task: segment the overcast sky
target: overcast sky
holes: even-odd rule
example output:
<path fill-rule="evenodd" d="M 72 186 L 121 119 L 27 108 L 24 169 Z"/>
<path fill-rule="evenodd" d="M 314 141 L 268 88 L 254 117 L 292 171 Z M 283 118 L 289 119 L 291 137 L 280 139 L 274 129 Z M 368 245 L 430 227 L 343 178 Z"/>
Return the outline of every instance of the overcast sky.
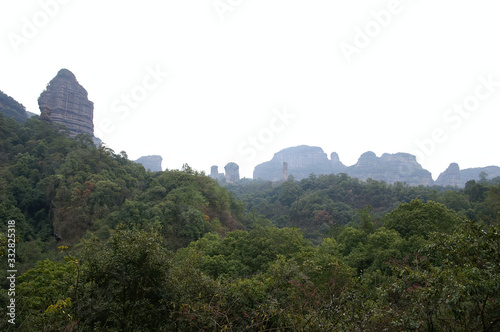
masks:
<path fill-rule="evenodd" d="M 95 134 L 117 153 L 124 150 L 132 161 L 144 155 L 162 155 L 164 169 L 180 169 L 185 162 L 197 170 L 209 173 L 211 165 L 218 165 L 220 172 L 229 161 L 239 163 L 241 176 L 252 177 L 254 166 L 269 159 L 281 149 L 302 144 L 322 147 L 325 153 L 337 152 L 345 165 L 353 165 L 363 152 L 372 151 L 377 154 L 403 152 L 415 154 L 422 166 L 432 172 L 434 179 L 454 161 L 462 168 L 500 165 L 499 141 L 500 105 L 500 2 L 496 0 L 412 0 L 309 0 L 172 0 L 142 1 L 42 0 L 36 1 L 0 0 L 0 16 L 2 59 L 0 63 L 0 89 L 24 105 L 30 112 L 39 113 L 37 97 L 62 67 L 74 73 L 93 101 Z"/>

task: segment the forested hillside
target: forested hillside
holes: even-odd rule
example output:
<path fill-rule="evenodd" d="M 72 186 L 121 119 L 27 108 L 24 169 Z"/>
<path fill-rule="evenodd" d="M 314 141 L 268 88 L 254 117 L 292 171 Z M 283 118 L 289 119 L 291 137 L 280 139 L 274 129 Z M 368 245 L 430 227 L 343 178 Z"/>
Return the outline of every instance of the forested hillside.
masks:
<path fill-rule="evenodd" d="M 251 181 L 244 179 L 235 184 L 227 183 L 222 184 L 234 193 L 236 197 L 247 203 L 248 209 L 253 215 L 263 215 L 278 227 L 299 227 L 306 233 L 307 237 L 316 242 L 321 240 L 325 234 L 329 233 L 341 226 L 350 225 L 360 225 L 368 213 L 378 228 L 382 225 L 382 217 L 403 203 L 409 203 L 416 198 L 424 202 L 437 202 L 456 212 L 465 220 L 480 220 L 488 224 L 494 224 L 499 221 L 500 177 L 489 181 L 484 180 L 477 182 L 473 180 L 469 181 L 464 189 L 421 186 L 412 186 L 402 183 L 389 184 L 369 179 L 365 182 L 349 177 L 345 174 L 316 175 L 312 174 L 309 178 L 297 182 L 293 178 L 283 182 L 259 181 Z"/>
<path fill-rule="evenodd" d="M 0 113 L 7 117 L 13 118 L 20 123 L 24 123 L 28 117 L 25 107 L 19 103 L 11 97 L 5 94 L 4 92 L 0 91 Z"/>
<path fill-rule="evenodd" d="M 184 164 L 182 171 L 146 172 L 144 167 L 129 160 L 125 152 L 117 153 L 103 146 L 95 147 L 90 137 L 81 135 L 71 140 L 58 128 L 32 117 L 22 124 L 0 115 L 0 197 L 2 276 L 1 306 L 5 311 L 15 298 L 15 325 L 4 319 L 0 320 L 0 330 L 43 331 L 498 331 L 500 327 L 500 181 L 470 181 L 464 189 L 416 187 L 372 181 L 363 182 L 344 175 L 309 176 L 306 180 L 277 183 L 244 180 L 224 186 Z M 13 247 L 15 251 L 16 278 L 13 293 L 6 262 Z M 11 240 L 10 220 L 15 221 L 15 246 Z"/>
<path fill-rule="evenodd" d="M 183 170 L 156 173 L 146 172 L 143 166 L 129 161 L 124 151 L 118 155 L 105 146 L 95 147 L 90 137 L 82 135 L 75 139 L 69 139 L 42 120 L 30 119 L 22 126 L 10 119 L 0 115 L 0 195 L 1 199 L 0 214 L 2 220 L 16 219 L 19 263 L 29 263 L 51 254 L 56 245 L 74 245 L 90 231 L 106 239 L 109 235 L 108 230 L 121 223 L 127 225 L 138 225 L 142 227 L 160 229 L 163 237 L 168 240 L 168 247 L 173 250 L 185 246 L 208 232 L 224 233 L 228 231 L 244 228 L 244 205 L 235 200 L 230 193 L 210 179 L 194 171 L 186 164 Z"/>

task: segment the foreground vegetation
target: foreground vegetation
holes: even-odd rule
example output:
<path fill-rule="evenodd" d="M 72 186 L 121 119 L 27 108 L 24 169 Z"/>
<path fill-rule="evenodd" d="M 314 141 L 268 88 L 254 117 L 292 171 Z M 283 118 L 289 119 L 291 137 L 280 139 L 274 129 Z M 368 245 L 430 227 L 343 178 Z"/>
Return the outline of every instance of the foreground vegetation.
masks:
<path fill-rule="evenodd" d="M 62 132 L 35 118 L 21 125 L 0 115 L 0 215 L 3 225 L 9 220 L 16 220 L 16 326 L 1 319 L 0 330 L 45 331 L 422 331 L 496 331 L 500 329 L 500 181 L 470 181 L 465 189 L 412 187 L 401 184 L 388 185 L 377 181 L 360 182 L 345 175 L 312 176 L 308 179 L 275 183 L 245 181 L 224 187 L 186 165 L 180 170 L 151 173 L 129 160 L 124 152 L 117 154 L 104 147 L 95 148 L 88 136 L 68 140 Z M 9 302 L 6 268 L 1 268 L 3 287 L 0 304 L 4 311 Z M 1 228 L 2 261 L 6 262 L 7 229 Z"/>

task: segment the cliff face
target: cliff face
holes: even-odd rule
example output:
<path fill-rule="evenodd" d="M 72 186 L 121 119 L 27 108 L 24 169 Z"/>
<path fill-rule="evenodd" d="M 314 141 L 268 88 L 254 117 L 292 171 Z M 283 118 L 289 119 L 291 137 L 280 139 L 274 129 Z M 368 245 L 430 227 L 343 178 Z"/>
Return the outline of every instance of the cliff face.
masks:
<path fill-rule="evenodd" d="M 340 160 L 337 153 L 332 153 L 330 160 L 320 147 L 300 146 L 285 149 L 275 154 L 272 160 L 256 166 L 254 172 L 254 179 L 259 179 L 276 181 L 283 179 L 283 162 L 288 163 L 287 176 L 292 175 L 297 181 L 308 177 L 312 173 L 317 175 L 324 174 L 330 174 L 345 173 L 350 176 L 365 180 L 369 178 L 390 183 L 399 182 L 405 182 L 411 185 L 433 185 L 431 173 L 422 168 L 418 163 L 415 156 L 406 153 L 386 154 L 379 158 L 372 152 L 367 152 L 363 154 L 355 165 L 348 167 L 343 164 Z"/>
<path fill-rule="evenodd" d="M 346 171 L 347 167 L 341 162 L 337 153 L 336 152 L 332 152 L 330 156 L 330 158 L 332 165 L 332 169 L 333 173 L 342 173 Z"/>
<path fill-rule="evenodd" d="M 457 187 L 461 186 L 461 174 L 458 163 L 451 163 L 447 169 L 442 173 L 439 176 L 436 181 L 436 185 L 445 186 L 450 186 Z"/>
<path fill-rule="evenodd" d="M 49 83 L 46 88 L 39 97 L 38 102 L 41 113 L 40 119 L 61 124 L 65 126 L 69 131 L 69 135 L 73 137 L 79 134 L 88 134 L 93 136 L 93 103 L 87 99 L 88 93 L 78 82 L 74 74 L 66 69 L 61 69 L 53 79 Z"/>
<path fill-rule="evenodd" d="M 224 167 L 225 171 L 225 176 L 226 182 L 230 183 L 234 183 L 238 181 L 239 181 L 240 177 L 239 172 L 239 165 L 233 162 L 230 162 Z"/>
<path fill-rule="evenodd" d="M 289 148 L 282 150 L 275 154 L 271 161 L 265 162 L 255 167 L 253 175 L 254 179 L 261 179 L 265 180 L 278 181 L 283 179 L 283 163 L 287 162 L 287 177 L 292 176 L 297 180 L 309 177 L 312 172 L 317 175 L 332 173 L 333 166 L 332 163 L 321 148 L 302 145 L 301 146 Z"/>
<path fill-rule="evenodd" d="M 240 179 L 239 169 L 239 165 L 233 162 L 230 162 L 224 167 L 225 173 L 219 173 L 218 167 L 217 165 L 211 166 L 211 171 L 209 177 L 210 177 L 215 180 L 222 182 L 231 183 L 235 183 L 239 181 Z"/>
<path fill-rule="evenodd" d="M 143 165 L 146 170 L 153 172 L 158 172 L 162 171 L 162 157 L 158 155 L 154 155 L 150 156 L 145 156 L 141 157 L 135 161 L 135 162 Z"/>
<path fill-rule="evenodd" d="M 482 178 L 487 179 L 492 179 L 496 177 L 500 177 L 500 167 L 496 166 L 492 166 L 476 168 L 472 168 L 461 170 L 460 171 L 459 164 L 453 163 L 442 173 L 441 173 L 435 183 L 438 185 L 442 186 L 465 187 L 465 185 L 468 181 L 473 180 L 480 181 Z"/>
<path fill-rule="evenodd" d="M 480 181 L 484 175 L 484 179 L 492 179 L 500 176 L 500 167 L 496 166 L 486 166 L 488 167 L 470 168 L 461 170 L 461 186 L 465 187 L 466 181 L 473 180 Z"/>
<path fill-rule="evenodd" d="M 216 180 L 221 181 L 225 178 L 225 174 L 223 173 L 219 173 L 217 164 L 211 167 L 211 171 L 209 176 L 213 179 Z"/>
<path fill-rule="evenodd" d="M 366 152 L 361 156 L 356 164 L 347 168 L 345 172 L 350 176 L 365 180 L 371 178 L 375 180 L 384 181 L 388 183 L 403 182 L 413 186 L 424 185 L 433 185 L 433 180 L 430 172 L 422 168 L 420 164 L 416 161 L 416 157 L 406 153 L 384 154 L 379 158 L 372 152 Z"/>

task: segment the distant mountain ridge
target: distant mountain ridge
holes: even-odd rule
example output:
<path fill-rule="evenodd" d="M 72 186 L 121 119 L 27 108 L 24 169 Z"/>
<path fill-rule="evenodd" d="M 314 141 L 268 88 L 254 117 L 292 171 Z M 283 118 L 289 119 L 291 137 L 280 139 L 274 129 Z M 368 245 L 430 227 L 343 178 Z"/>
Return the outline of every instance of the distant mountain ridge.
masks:
<path fill-rule="evenodd" d="M 500 167 L 494 166 L 471 168 L 460 170 L 459 164 L 453 163 L 434 181 L 430 172 L 424 169 L 416 160 L 416 156 L 406 153 L 384 154 L 379 158 L 371 150 L 362 154 L 355 165 L 349 166 L 344 165 L 336 152 L 332 152 L 329 159 L 321 147 L 302 145 L 284 149 L 276 153 L 272 159 L 256 166 L 253 173 L 253 178 L 271 181 L 280 181 L 292 176 L 297 180 L 307 178 L 313 173 L 317 175 L 345 173 L 350 176 L 364 181 L 370 178 L 388 183 L 403 182 L 413 186 L 423 185 L 428 186 L 434 185 L 458 187 L 464 187 L 467 181 L 471 180 L 492 179 L 500 176 Z M 77 81 L 75 75 L 66 69 L 61 69 L 38 99 L 41 112 L 40 119 L 65 125 L 72 137 L 82 133 L 93 136 L 93 103 L 87 99 L 87 92 Z M 0 113 L 22 123 L 35 114 L 27 111 L 24 106 L 0 90 Z M 235 163 L 230 163 L 225 167 L 226 173 L 218 173 L 218 168 L 213 166 L 210 176 L 215 179 L 220 180 L 224 179 L 228 182 L 235 182 L 239 180 L 239 166 Z M 162 170 L 162 156 L 144 156 L 135 161 L 144 165 L 146 169 L 155 172 Z M 94 136 L 94 141 L 97 146 L 101 143 L 99 139 Z"/>
<path fill-rule="evenodd" d="M 329 159 L 324 151 L 319 147 L 302 145 L 300 146 L 287 148 L 277 152 L 271 160 L 258 165 L 254 169 L 253 178 L 274 181 L 284 180 L 291 175 L 297 180 L 309 177 L 312 173 L 317 175 L 345 173 L 350 176 L 364 181 L 370 178 L 376 180 L 390 183 L 403 182 L 413 186 L 423 185 L 427 186 L 436 185 L 445 186 L 464 187 L 466 182 L 470 180 L 479 180 L 483 177 L 490 179 L 500 176 L 500 167 L 493 166 L 461 170 L 455 162 L 434 181 L 430 172 L 424 169 L 417 161 L 415 156 L 407 153 L 397 153 L 393 154 L 385 153 L 380 157 L 369 151 L 361 155 L 356 164 L 347 167 L 341 162 L 337 153 L 333 152 Z"/>
<path fill-rule="evenodd" d="M 152 155 L 148 156 L 143 156 L 133 162 L 143 165 L 146 170 L 152 172 L 161 172 L 162 170 L 162 157 L 158 155 Z"/>
<path fill-rule="evenodd" d="M 485 167 L 471 168 L 460 170 L 458 163 L 451 163 L 449 167 L 443 172 L 439 176 L 435 182 L 436 185 L 447 186 L 465 187 L 466 182 L 470 180 L 482 180 L 482 178 L 489 179 L 500 177 L 500 167 L 496 166 L 489 166 Z"/>
<path fill-rule="evenodd" d="M 285 161 L 288 165 L 287 172 L 288 176 L 293 175 L 294 178 L 298 180 L 308 177 L 311 173 L 320 174 L 326 174 L 333 173 L 333 165 L 331 161 L 320 147 L 314 147 L 302 145 L 300 146 L 284 149 L 275 154 L 271 161 L 266 162 L 256 166 L 253 173 L 253 178 L 274 181 L 283 180 L 283 164 Z M 343 166 L 337 165 L 341 168 Z"/>

